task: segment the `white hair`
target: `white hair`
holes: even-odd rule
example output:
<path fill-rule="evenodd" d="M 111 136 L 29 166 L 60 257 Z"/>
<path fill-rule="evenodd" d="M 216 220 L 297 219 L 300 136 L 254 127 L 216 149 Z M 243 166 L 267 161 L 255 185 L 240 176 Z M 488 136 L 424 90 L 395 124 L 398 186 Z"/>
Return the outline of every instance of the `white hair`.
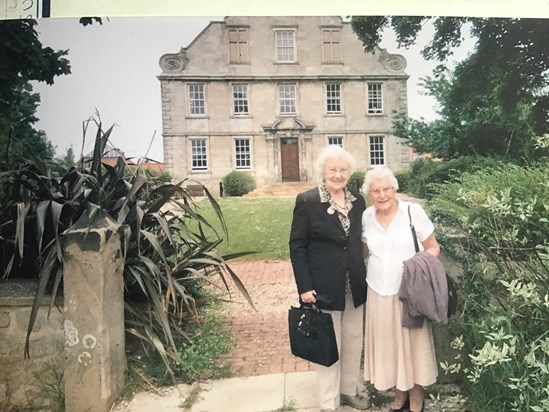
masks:
<path fill-rule="evenodd" d="M 353 156 L 349 152 L 338 145 L 328 145 L 321 150 L 317 158 L 315 165 L 315 176 L 318 183 L 321 183 L 324 179 L 324 168 L 325 164 L 328 159 L 345 159 L 349 166 L 349 176 L 351 175 L 354 169 L 355 165 L 355 160 Z"/>
<path fill-rule="evenodd" d="M 368 193 L 371 184 L 376 181 L 387 179 L 396 192 L 399 188 L 398 182 L 393 172 L 389 168 L 385 166 L 380 167 L 376 167 L 368 171 L 365 176 L 365 180 L 362 189 L 363 193 Z"/>

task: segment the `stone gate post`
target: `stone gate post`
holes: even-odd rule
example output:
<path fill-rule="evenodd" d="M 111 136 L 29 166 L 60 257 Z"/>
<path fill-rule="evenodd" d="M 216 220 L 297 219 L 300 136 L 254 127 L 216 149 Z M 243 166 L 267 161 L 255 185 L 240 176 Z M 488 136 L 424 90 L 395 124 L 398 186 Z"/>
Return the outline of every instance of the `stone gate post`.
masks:
<path fill-rule="evenodd" d="M 124 298 L 123 281 L 124 259 L 122 251 L 122 227 L 115 222 L 103 211 L 99 211 L 91 221 L 84 215 L 75 225 L 74 229 L 67 235 L 64 247 L 64 299 L 65 319 L 64 323 L 65 341 L 65 407 L 67 412 L 76 412 L 80 411 L 97 412 L 109 411 L 113 403 L 120 394 L 124 386 L 124 375 L 126 367 L 124 328 Z"/>

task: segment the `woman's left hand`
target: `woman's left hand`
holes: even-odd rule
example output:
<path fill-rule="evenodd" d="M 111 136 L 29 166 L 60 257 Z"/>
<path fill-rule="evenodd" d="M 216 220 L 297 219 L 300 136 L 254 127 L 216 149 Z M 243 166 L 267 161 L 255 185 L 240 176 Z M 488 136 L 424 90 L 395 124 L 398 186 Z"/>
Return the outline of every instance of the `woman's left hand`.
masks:
<path fill-rule="evenodd" d="M 310 290 L 312 291 L 305 292 L 301 294 L 300 295 L 301 301 L 305 303 L 316 303 L 316 291 L 314 290 Z"/>

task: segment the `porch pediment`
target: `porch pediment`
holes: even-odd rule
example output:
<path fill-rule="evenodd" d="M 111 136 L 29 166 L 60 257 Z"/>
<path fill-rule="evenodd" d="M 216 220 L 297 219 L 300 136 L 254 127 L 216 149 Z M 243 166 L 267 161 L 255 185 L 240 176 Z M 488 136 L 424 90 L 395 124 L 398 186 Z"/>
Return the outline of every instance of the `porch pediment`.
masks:
<path fill-rule="evenodd" d="M 290 133 L 307 133 L 312 131 L 316 127 L 312 124 L 309 124 L 300 119 L 296 117 L 290 118 L 279 118 L 275 119 L 272 123 L 268 124 L 262 126 L 263 130 L 268 133 L 277 134 L 277 132 Z"/>

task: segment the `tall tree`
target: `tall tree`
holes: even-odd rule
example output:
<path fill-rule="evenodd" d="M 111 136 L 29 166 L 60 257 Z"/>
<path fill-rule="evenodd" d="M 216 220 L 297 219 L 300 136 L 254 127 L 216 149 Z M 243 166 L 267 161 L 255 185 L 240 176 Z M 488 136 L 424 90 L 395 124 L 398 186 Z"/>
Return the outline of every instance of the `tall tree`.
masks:
<path fill-rule="evenodd" d="M 519 159 L 528 154 L 531 136 L 545 134 L 549 127 L 549 100 L 547 93 L 549 82 L 549 43 L 546 39 L 549 32 L 549 22 L 543 19 L 508 19 L 457 17 L 352 17 L 353 28 L 363 43 L 366 51 L 372 51 L 380 41 L 384 29 L 391 27 L 395 32 L 399 46 L 408 47 L 415 42 L 422 27 L 429 19 L 434 25 L 433 39 L 421 50 L 424 58 L 442 62 L 435 71 L 435 78 L 426 79 L 426 88 L 439 102 L 441 119 L 431 123 L 403 118 L 397 122 L 395 132 L 411 141 L 418 150 L 431 152 L 444 157 L 453 157 L 473 153 L 506 156 L 513 159 Z M 463 42 L 465 25 L 476 39 L 475 51 L 450 74 L 446 71 L 443 63 L 452 55 L 453 49 Z"/>
<path fill-rule="evenodd" d="M 49 47 L 44 47 L 39 40 L 35 28 L 36 20 L 6 20 L 0 21 L 0 170 L 4 170 L 12 166 L 14 161 L 30 149 L 40 156 L 49 157 L 53 156 L 53 146 L 46 138 L 44 132 L 35 130 L 32 126 L 39 119 L 35 118 L 36 109 L 40 101 L 39 95 L 32 92 L 31 80 L 53 84 L 55 76 L 71 73 L 68 60 L 63 57 L 67 55 L 68 51 L 55 51 Z"/>

